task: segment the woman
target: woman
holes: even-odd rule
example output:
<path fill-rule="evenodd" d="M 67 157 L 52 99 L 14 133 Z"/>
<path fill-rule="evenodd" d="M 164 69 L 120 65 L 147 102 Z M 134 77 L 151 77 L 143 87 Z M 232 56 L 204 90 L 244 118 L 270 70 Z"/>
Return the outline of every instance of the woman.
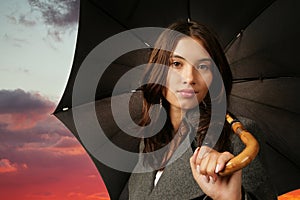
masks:
<path fill-rule="evenodd" d="M 208 28 L 201 24 L 194 22 L 177 22 L 168 27 L 159 37 L 150 57 L 149 64 L 144 74 L 143 83 L 146 83 L 142 88 L 144 98 L 143 115 L 140 125 L 148 128 L 149 131 L 142 131 L 143 137 L 140 147 L 144 155 L 143 165 L 150 167 L 154 171 L 150 172 L 132 174 L 128 184 L 129 199 L 238 199 L 276 199 L 259 159 L 258 157 L 250 165 L 246 174 L 240 170 L 229 176 L 222 177 L 217 174 L 224 169 L 226 164 L 242 146 L 232 134 L 228 123 L 223 124 L 224 120 L 212 112 L 213 108 L 226 105 L 226 97 L 230 95 L 232 77 L 228 62 L 216 37 Z M 150 132 L 156 130 L 156 125 L 162 122 L 165 115 L 166 119 L 161 129 L 156 133 Z M 207 134 L 212 126 L 213 134 Z M 160 108 L 152 106 L 160 103 Z M 249 169 L 257 170 L 253 174 Z M 218 73 L 223 81 L 219 81 Z M 187 146 L 186 139 L 191 142 Z M 185 148 L 181 148 L 181 144 L 185 144 Z"/>

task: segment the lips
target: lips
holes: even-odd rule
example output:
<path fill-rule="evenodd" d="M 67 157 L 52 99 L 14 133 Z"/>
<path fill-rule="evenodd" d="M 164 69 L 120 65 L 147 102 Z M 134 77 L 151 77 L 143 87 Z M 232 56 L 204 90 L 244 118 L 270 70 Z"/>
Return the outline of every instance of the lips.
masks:
<path fill-rule="evenodd" d="M 179 90 L 178 92 L 182 97 L 187 98 L 191 98 L 195 96 L 197 92 L 192 89 L 181 89 L 183 90 Z"/>

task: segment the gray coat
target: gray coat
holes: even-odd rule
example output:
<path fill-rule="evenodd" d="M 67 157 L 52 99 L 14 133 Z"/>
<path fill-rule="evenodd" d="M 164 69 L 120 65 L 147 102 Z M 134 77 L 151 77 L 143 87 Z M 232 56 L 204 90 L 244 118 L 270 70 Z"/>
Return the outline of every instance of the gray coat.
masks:
<path fill-rule="evenodd" d="M 165 199 L 176 200 L 176 199 L 180 200 L 193 199 L 197 198 L 200 199 L 206 199 L 204 194 L 193 178 L 189 162 L 189 159 L 193 153 L 192 148 L 188 148 L 186 152 L 177 160 L 165 168 L 163 173 L 156 186 L 154 188 L 153 183 L 155 176 L 155 172 L 141 173 L 135 173 L 131 175 L 128 184 L 128 192 L 130 200 L 157 200 L 157 199 L 161 200 Z M 243 169 L 242 184 L 245 194 L 246 199 L 255 199 L 268 200 L 277 199 L 277 198 L 271 185 L 263 165 L 261 152 L 259 155 L 254 159 L 250 165 Z M 263 146 L 263 142 L 258 134 L 262 134 L 254 122 L 248 119 L 240 118 L 241 121 L 244 125 L 259 141 L 262 148 Z M 232 134 L 231 140 L 232 144 L 232 153 L 237 154 L 245 147 L 236 135 Z"/>

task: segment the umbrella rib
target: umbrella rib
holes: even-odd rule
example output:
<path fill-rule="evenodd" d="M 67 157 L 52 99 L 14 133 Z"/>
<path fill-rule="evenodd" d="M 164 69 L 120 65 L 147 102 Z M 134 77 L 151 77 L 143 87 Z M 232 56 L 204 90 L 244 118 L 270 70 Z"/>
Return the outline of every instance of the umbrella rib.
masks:
<path fill-rule="evenodd" d="M 124 24 L 118 19 L 112 15 L 106 10 L 102 7 L 98 5 L 93 1 L 90 1 L 94 6 L 98 8 L 106 15 L 114 21 L 121 26 L 126 30 L 128 30 L 137 38 L 148 47 L 150 47 L 150 45 L 146 42 L 139 36 L 133 31 L 131 31 L 131 29 Z"/>
<path fill-rule="evenodd" d="M 128 19 L 133 17 L 134 12 L 136 11 L 141 1 L 142 0 L 137 0 L 139 1 L 135 1 L 137 2 L 135 3 L 133 8 L 132 8 L 129 16 L 127 17 Z"/>
<path fill-rule="evenodd" d="M 237 39 L 242 36 L 242 35 L 244 31 L 244 29 L 241 29 L 239 33 L 230 41 L 229 42 L 227 45 L 225 45 L 224 53 L 226 54 L 227 52 Z"/>
<path fill-rule="evenodd" d="M 239 78 L 232 79 L 234 80 L 232 81 L 234 84 L 248 82 L 260 80 L 262 82 L 264 80 L 276 79 L 285 78 L 299 78 L 295 76 L 260 76 L 258 77 L 253 77 Z"/>
<path fill-rule="evenodd" d="M 277 152 L 276 153 L 280 154 L 280 155 L 286 159 L 291 163 L 296 166 L 296 168 L 300 169 L 300 166 L 295 162 L 288 157 L 282 153 L 281 152 L 281 151 L 276 148 L 271 144 L 268 142 L 265 143 L 273 150 Z"/>
<path fill-rule="evenodd" d="M 253 23 L 253 20 L 254 22 L 257 17 L 258 19 L 258 15 L 259 16 L 268 8 L 277 0 L 274 0 L 272 1 L 267 5 L 263 8 L 262 8 L 260 12 L 258 12 L 258 14 L 252 18 L 248 24 L 243 28 L 242 28 L 238 34 L 226 45 L 225 46 L 224 52 L 227 53 L 227 52 L 236 40 L 241 37 L 243 33 L 247 28 L 248 27 Z"/>
<path fill-rule="evenodd" d="M 119 20 L 112 15 L 106 10 L 102 7 L 98 5 L 93 1 L 90 1 L 93 5 L 101 10 L 101 12 L 102 12 L 114 21 L 120 25 L 127 30 L 130 29 L 126 26 Z"/>
<path fill-rule="evenodd" d="M 255 103 L 271 108 L 284 111 L 287 112 L 293 113 L 294 114 L 299 115 L 299 113 L 286 109 L 271 105 L 257 101 L 243 97 L 237 95 L 231 94 L 231 96 L 241 99 L 243 99 L 243 100 Z"/>
<path fill-rule="evenodd" d="M 187 10 L 188 20 L 187 18 L 188 22 L 191 20 L 192 20 L 191 18 L 191 14 L 190 10 L 191 12 L 190 8 L 191 4 L 190 5 L 190 0 L 187 0 Z"/>

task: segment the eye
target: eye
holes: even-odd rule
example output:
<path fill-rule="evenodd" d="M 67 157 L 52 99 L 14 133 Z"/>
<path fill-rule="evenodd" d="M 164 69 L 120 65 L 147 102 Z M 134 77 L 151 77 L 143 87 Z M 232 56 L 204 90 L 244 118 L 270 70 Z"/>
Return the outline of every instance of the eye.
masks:
<path fill-rule="evenodd" d="M 200 70 L 207 70 L 211 68 L 209 66 L 204 64 L 201 64 L 197 66 L 197 69 Z"/>
<path fill-rule="evenodd" d="M 181 63 L 177 61 L 172 61 L 171 64 L 171 66 L 175 68 L 179 68 L 181 65 Z"/>
<path fill-rule="evenodd" d="M 211 70 L 212 66 L 211 63 L 203 63 L 199 64 L 196 68 L 198 69 L 196 70 L 206 71 Z"/>

